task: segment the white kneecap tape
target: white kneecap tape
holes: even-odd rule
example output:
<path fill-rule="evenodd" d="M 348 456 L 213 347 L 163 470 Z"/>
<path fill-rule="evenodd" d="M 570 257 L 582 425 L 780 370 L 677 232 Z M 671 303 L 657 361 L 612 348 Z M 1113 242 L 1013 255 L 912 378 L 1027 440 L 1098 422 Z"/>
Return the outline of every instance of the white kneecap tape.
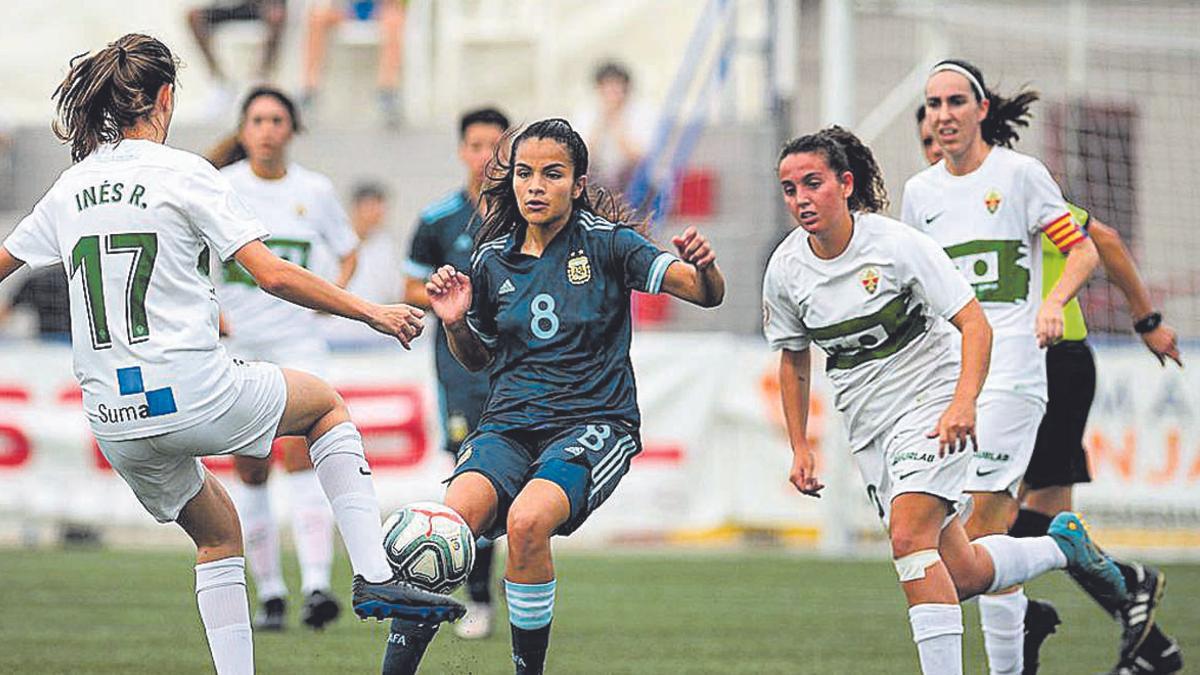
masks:
<path fill-rule="evenodd" d="M 941 561 L 939 553 L 936 549 L 924 549 L 893 560 L 901 583 L 926 578 L 926 569 Z"/>

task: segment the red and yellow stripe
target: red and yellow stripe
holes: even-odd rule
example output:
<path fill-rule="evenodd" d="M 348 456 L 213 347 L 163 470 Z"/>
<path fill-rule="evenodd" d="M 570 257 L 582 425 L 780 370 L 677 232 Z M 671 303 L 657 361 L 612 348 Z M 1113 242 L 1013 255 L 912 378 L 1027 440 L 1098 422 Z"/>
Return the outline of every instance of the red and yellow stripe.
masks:
<path fill-rule="evenodd" d="M 1074 220 L 1069 212 L 1065 212 L 1060 216 L 1042 228 L 1047 237 L 1061 252 L 1066 253 L 1073 247 L 1086 238 L 1085 232 Z"/>

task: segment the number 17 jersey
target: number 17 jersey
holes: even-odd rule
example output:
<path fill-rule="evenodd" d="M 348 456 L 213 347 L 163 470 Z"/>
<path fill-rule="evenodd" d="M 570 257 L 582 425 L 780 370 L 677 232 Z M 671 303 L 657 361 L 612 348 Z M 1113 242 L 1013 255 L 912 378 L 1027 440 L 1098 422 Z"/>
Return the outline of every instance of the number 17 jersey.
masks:
<path fill-rule="evenodd" d="M 95 436 L 109 441 L 142 438 L 186 428 L 230 408 L 237 395 L 231 361 L 218 341 L 216 296 L 208 274 L 210 255 L 227 261 L 248 242 L 265 238 L 268 232 L 234 193 L 228 182 L 204 158 L 146 140 L 125 140 L 115 145 L 104 145 L 65 172 L 4 242 L 5 250 L 34 269 L 62 263 L 69 277 L 72 341 L 75 375 L 83 390 L 84 409 Z"/>

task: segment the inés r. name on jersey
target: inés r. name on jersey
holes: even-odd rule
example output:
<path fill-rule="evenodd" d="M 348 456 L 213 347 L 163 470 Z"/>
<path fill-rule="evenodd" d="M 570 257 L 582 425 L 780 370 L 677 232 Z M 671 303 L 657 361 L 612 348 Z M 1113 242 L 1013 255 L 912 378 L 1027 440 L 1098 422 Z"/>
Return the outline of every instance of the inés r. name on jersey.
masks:
<path fill-rule="evenodd" d="M 83 391 L 84 409 L 96 437 L 109 440 L 140 438 L 189 427 L 207 415 L 223 413 L 236 399 L 231 360 L 217 342 L 217 299 L 207 271 L 210 252 L 227 261 L 246 243 L 267 237 L 267 231 L 233 193 L 228 183 L 204 158 L 145 140 L 128 140 L 103 146 L 65 172 L 4 242 L 5 249 L 34 269 L 60 263 L 68 274 L 74 371 Z"/>
<path fill-rule="evenodd" d="M 522 234 L 511 234 L 480 245 L 471 268 L 473 303 L 466 322 L 495 356 L 489 369 L 491 392 L 480 425 L 498 429 L 542 430 L 597 419 L 617 420 L 636 428 L 640 423 L 634 375 L 629 356 L 631 325 L 629 303 L 631 290 L 659 293 L 667 268 L 679 259 L 662 251 L 635 230 L 580 211 L 536 258 L 521 252 Z"/>
<path fill-rule="evenodd" d="M 972 299 L 972 291 L 934 241 L 894 220 L 875 214 L 855 214 L 853 235 L 847 249 L 834 259 L 819 259 L 811 250 L 807 233 L 798 228 L 773 252 L 764 281 L 764 331 L 772 348 L 802 351 L 814 343 L 827 354 L 827 374 L 835 390 L 835 406 L 844 413 L 853 449 L 861 449 L 914 405 L 948 403 L 953 395 L 960 368 L 959 333 L 947 322 Z"/>

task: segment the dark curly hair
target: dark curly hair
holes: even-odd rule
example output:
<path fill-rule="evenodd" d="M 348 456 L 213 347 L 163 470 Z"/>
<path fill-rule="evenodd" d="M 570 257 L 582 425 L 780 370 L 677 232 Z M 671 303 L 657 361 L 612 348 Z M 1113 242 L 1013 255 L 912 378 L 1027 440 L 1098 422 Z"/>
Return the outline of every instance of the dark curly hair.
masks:
<path fill-rule="evenodd" d="M 487 214 L 475 237 L 475 246 L 527 227 L 528 223 L 521 214 L 518 200 L 513 190 L 515 162 L 519 146 L 528 139 L 551 139 L 560 144 L 567 152 L 571 164 L 573 180 L 587 175 L 589 157 L 588 150 L 583 139 L 567 120 L 560 118 L 549 118 L 531 124 L 522 130 L 512 129 L 505 133 L 485 171 L 485 186 L 482 195 L 487 207 Z M 579 211 L 595 214 L 611 222 L 625 225 L 645 233 L 646 223 L 633 221 L 633 211 L 619 194 L 599 187 L 588 187 L 572 202 L 572 217 Z"/>
<path fill-rule="evenodd" d="M 847 172 L 852 173 L 854 189 L 847 201 L 850 211 L 877 212 L 885 210 L 889 203 L 880 168 L 870 150 L 854 134 L 840 126 L 834 125 L 817 132 L 793 139 L 784 145 L 778 157 L 777 166 L 790 155 L 801 153 L 818 153 L 822 155 L 831 169 L 838 175 Z"/>

